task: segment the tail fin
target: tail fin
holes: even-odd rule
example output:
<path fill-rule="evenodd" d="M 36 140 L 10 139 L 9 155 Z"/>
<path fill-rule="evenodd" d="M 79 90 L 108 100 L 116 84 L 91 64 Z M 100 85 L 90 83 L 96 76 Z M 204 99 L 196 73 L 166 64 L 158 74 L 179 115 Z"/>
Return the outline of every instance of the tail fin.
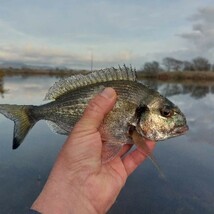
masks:
<path fill-rule="evenodd" d="M 33 119 L 33 118 L 29 116 L 29 110 L 34 106 L 26 105 L 13 105 L 1 104 L 0 107 L 0 113 L 1 113 L 6 117 L 14 121 L 14 125 L 13 142 L 13 149 L 14 149 L 18 148 L 26 136 L 29 131 L 34 125 L 37 121 Z"/>

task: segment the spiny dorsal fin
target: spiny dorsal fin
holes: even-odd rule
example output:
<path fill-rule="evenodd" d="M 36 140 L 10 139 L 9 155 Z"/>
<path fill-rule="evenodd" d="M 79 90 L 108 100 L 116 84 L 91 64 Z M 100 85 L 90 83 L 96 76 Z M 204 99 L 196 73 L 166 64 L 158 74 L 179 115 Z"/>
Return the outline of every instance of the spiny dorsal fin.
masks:
<path fill-rule="evenodd" d="M 136 79 L 136 70 L 131 67 L 126 67 L 125 65 L 122 67 L 117 68 L 119 69 L 112 68 L 114 67 L 101 70 L 95 71 L 87 75 L 78 75 L 72 76 L 66 79 L 61 80 L 55 83 L 49 90 L 45 98 L 45 100 L 52 100 L 56 99 L 60 96 L 68 92 L 68 91 L 72 91 L 78 88 L 89 85 L 97 83 L 108 82 L 106 81 L 122 80 L 126 80 L 135 81 Z"/>

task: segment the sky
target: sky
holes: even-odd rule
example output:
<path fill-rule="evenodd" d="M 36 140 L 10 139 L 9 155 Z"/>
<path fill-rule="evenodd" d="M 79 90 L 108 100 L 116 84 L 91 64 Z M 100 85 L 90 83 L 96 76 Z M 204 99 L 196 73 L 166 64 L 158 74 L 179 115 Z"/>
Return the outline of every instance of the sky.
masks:
<path fill-rule="evenodd" d="M 161 62 L 164 57 L 172 57 L 182 60 L 190 60 L 195 57 L 200 56 L 205 57 L 214 63 L 214 0 L 181 0 L 177 1 L 167 0 L 95 0 L 5 0 L 1 0 L 0 9 L 0 62 L 20 62 L 31 65 L 74 68 L 81 69 L 90 69 L 91 65 L 91 60 L 93 57 L 93 68 L 97 69 L 127 64 L 137 68 L 141 68 L 145 62 L 151 61 L 155 60 Z"/>

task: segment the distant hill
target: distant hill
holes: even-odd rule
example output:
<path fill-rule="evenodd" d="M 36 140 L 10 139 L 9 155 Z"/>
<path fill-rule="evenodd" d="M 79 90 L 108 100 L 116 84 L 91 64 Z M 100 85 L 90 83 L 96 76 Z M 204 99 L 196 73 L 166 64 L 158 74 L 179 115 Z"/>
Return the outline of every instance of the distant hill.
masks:
<path fill-rule="evenodd" d="M 0 68 L 10 68 L 8 67 L 16 68 L 20 68 L 27 67 L 27 65 L 23 63 L 19 62 L 3 62 L 0 64 Z"/>
<path fill-rule="evenodd" d="M 19 69 L 24 68 L 39 69 L 45 70 L 49 69 L 53 69 L 53 67 L 47 66 L 42 66 L 38 65 L 38 66 L 26 64 L 21 62 L 5 61 L 1 63 L 0 64 L 0 68 L 12 68 Z"/>

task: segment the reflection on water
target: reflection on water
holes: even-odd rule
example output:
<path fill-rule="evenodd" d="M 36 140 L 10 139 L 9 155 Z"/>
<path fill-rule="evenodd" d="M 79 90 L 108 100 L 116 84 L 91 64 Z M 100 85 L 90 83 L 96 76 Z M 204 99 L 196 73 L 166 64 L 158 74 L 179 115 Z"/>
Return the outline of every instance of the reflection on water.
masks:
<path fill-rule="evenodd" d="M 181 84 L 143 81 L 144 83 L 158 90 L 163 94 L 167 96 L 182 109 L 186 116 L 190 129 L 187 135 L 171 139 L 158 143 L 155 151 L 155 155 L 160 165 L 166 176 L 166 181 L 160 179 L 156 170 L 149 160 L 140 166 L 129 178 L 117 201 L 109 212 L 111 214 L 126 213 L 130 214 L 141 213 L 147 213 L 160 214 L 173 213 L 204 214 L 213 213 L 214 207 L 214 169 L 213 165 L 214 161 L 214 143 L 212 135 L 214 128 L 214 107 L 214 84 Z M 65 136 L 56 135 L 50 131 L 46 124 L 42 121 L 36 124 L 29 134 L 20 148 L 16 150 L 12 150 L 12 142 L 13 122 L 7 120 L 4 116 L 0 116 L 0 134 L 1 138 L 0 155 L 0 209 L 2 214 L 19 213 L 24 213 L 30 206 L 43 187 L 57 154 L 65 139 Z M 0 103 L 35 104 L 41 104 L 47 90 L 56 80 L 56 78 L 44 77 L 24 78 L 15 76 L 11 78 L 0 79 Z"/>
<path fill-rule="evenodd" d="M 156 90 L 159 90 L 163 95 L 167 96 L 171 96 L 179 94 L 188 94 L 192 97 L 196 98 L 197 99 L 203 98 L 205 96 L 209 93 L 214 93 L 214 83 L 209 83 L 209 84 L 205 82 L 197 83 L 186 84 L 182 83 L 170 83 L 147 80 L 142 80 L 143 83 L 148 86 Z M 4 76 L 0 76 L 0 93 L 3 98 L 4 94 L 4 93 L 8 91 L 8 89 L 5 89 L 4 86 Z M 36 90 L 35 84 L 30 84 L 30 86 L 26 86 L 26 87 L 30 87 L 30 89 L 33 89 L 35 87 Z M 23 81 L 23 79 L 32 79 L 29 77 L 23 77 L 22 75 L 21 79 L 19 76 L 18 78 L 22 80 L 20 81 Z M 15 82 L 17 79 L 17 78 L 15 78 Z M 43 77 L 45 80 L 47 77 L 46 78 Z"/>
<path fill-rule="evenodd" d="M 194 83 L 194 82 L 188 84 L 184 83 L 176 83 L 156 82 L 149 80 L 151 81 L 146 80 L 148 81 L 143 81 L 144 84 L 156 90 L 159 90 L 163 95 L 167 96 L 171 96 L 181 94 L 187 94 L 194 98 L 199 99 L 204 97 L 208 94 L 210 93 L 214 93 L 214 81 L 213 83 L 201 82 Z"/>
<path fill-rule="evenodd" d="M 2 98 L 5 96 L 3 96 L 6 91 L 4 88 L 4 76 L 1 76 L 0 74 L 0 93 Z"/>

